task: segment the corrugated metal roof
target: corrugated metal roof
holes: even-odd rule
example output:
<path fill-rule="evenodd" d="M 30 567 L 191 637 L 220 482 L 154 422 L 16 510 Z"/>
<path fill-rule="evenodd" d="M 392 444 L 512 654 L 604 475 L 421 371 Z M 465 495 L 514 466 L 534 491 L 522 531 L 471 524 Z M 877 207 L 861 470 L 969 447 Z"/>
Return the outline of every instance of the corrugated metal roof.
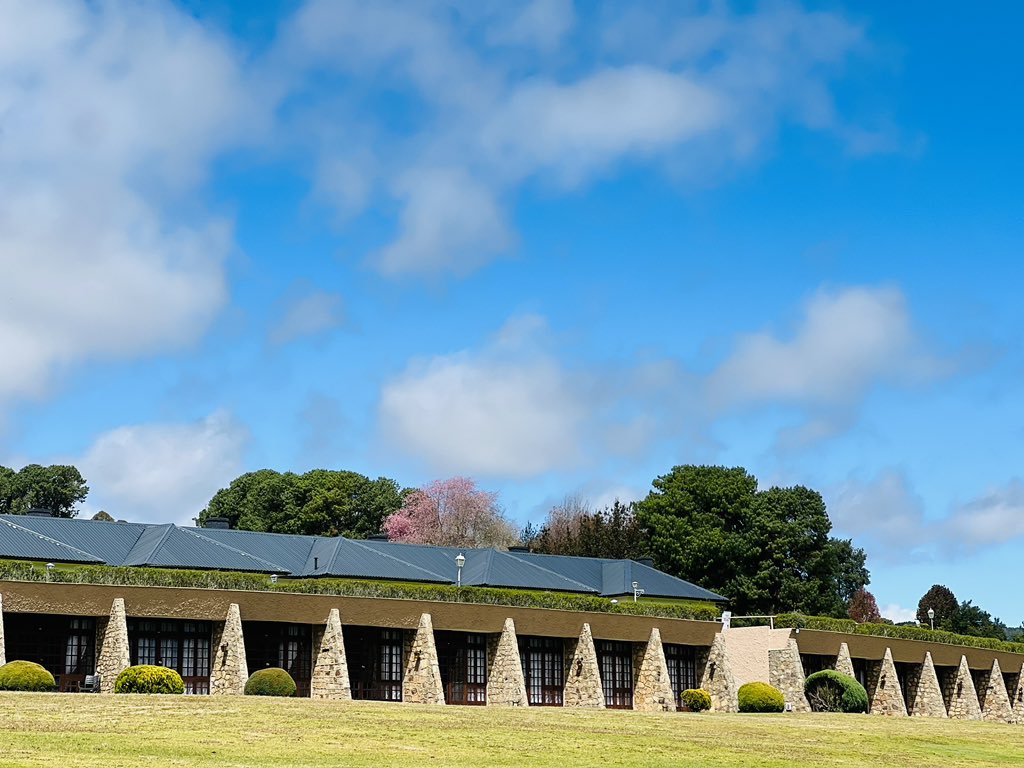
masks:
<path fill-rule="evenodd" d="M 276 573 L 296 577 L 326 576 L 452 584 L 457 580 L 456 556 L 462 552 L 466 559 L 461 581 L 468 586 L 486 586 L 586 593 L 612 597 L 632 594 L 632 582 L 636 580 L 647 596 L 724 602 L 724 597 L 635 561 L 534 554 L 486 549 L 466 549 L 257 532 L 139 524 L 4 515 L 0 519 L 0 558 L 120 565 Z"/>

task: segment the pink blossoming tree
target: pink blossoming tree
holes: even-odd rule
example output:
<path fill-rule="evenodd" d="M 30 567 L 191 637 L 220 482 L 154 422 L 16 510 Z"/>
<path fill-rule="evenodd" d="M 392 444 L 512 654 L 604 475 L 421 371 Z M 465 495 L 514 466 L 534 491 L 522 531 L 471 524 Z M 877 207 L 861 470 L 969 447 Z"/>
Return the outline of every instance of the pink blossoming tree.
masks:
<path fill-rule="evenodd" d="M 497 494 L 479 490 L 472 478 L 456 477 L 445 480 L 437 480 L 409 494 L 400 509 L 385 519 L 383 528 L 392 541 L 456 547 L 507 547 L 518 541 L 516 531 L 505 518 L 497 502 Z"/>

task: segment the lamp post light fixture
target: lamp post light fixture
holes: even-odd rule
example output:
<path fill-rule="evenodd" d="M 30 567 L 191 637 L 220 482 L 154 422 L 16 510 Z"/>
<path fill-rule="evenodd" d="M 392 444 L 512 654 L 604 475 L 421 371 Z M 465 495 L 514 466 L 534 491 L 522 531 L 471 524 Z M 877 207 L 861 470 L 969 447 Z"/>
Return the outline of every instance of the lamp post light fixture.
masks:
<path fill-rule="evenodd" d="M 461 581 L 462 571 L 466 561 L 464 554 L 460 552 L 456 557 L 455 561 L 457 569 L 457 587 L 461 588 Z"/>
<path fill-rule="evenodd" d="M 935 612 L 933 608 L 929 608 L 927 611 L 927 615 L 928 615 L 931 627 L 931 630 L 934 630 L 934 620 Z"/>
<path fill-rule="evenodd" d="M 633 598 L 634 602 L 637 602 L 639 597 L 645 593 L 644 589 L 639 588 L 639 582 L 636 581 L 632 582 L 633 594 Z"/>
<path fill-rule="evenodd" d="M 46 581 L 50 581 L 52 571 L 55 567 L 55 564 L 52 562 L 48 562 L 45 567 L 46 567 Z"/>
<path fill-rule="evenodd" d="M 275 572 L 275 574 L 271 574 L 270 580 L 272 584 L 277 584 L 278 580 L 278 576 Z"/>

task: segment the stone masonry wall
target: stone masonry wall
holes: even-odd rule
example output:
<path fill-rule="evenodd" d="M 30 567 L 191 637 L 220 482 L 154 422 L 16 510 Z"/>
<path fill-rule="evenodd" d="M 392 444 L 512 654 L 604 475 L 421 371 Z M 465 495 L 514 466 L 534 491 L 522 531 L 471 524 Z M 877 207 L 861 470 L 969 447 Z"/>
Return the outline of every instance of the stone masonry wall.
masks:
<path fill-rule="evenodd" d="M 338 609 L 332 608 L 324 627 L 316 629 L 313 640 L 314 660 L 311 678 L 310 694 L 313 699 L 341 700 L 346 701 L 351 699 L 350 683 L 341 622 Z"/>
<path fill-rule="evenodd" d="M 579 636 L 574 642 L 566 643 L 566 653 L 565 682 L 563 699 L 565 707 L 605 709 L 605 703 L 597 656 L 589 623 L 584 623 Z"/>
<path fill-rule="evenodd" d="M 437 651 L 433 631 L 431 614 L 422 613 L 418 627 L 414 633 L 406 633 L 405 657 L 406 661 L 403 679 L 403 701 L 411 703 L 445 705 L 444 688 L 439 666 Z"/>
<path fill-rule="evenodd" d="M 1014 722 L 1020 724 L 1024 724 L 1024 664 L 1021 669 L 1011 674 L 1007 673 L 1007 691 L 1010 698 Z"/>
<path fill-rule="evenodd" d="M 248 672 L 241 618 L 238 604 L 231 602 L 224 622 L 216 624 L 214 628 L 213 659 L 210 680 L 210 695 L 242 695 L 248 678 Z"/>
<path fill-rule="evenodd" d="M 930 651 L 926 652 L 925 659 L 916 675 L 916 679 L 908 705 L 909 715 L 916 717 L 948 718 L 948 716 L 942 691 Z M 908 691 L 912 689 L 908 686 Z"/>
<path fill-rule="evenodd" d="M 972 676 L 965 656 L 962 656 L 956 673 L 946 676 L 944 696 L 948 703 L 948 714 L 951 719 L 966 720 L 981 720 L 981 711 L 978 698 Z"/>
<path fill-rule="evenodd" d="M 790 705 L 793 712 L 809 712 L 810 708 L 804 690 L 805 675 L 800 658 L 799 649 L 795 639 L 791 638 L 785 649 L 769 651 L 769 683 L 780 690 L 784 696 L 786 703 Z"/>
<path fill-rule="evenodd" d="M 983 691 L 980 695 L 982 710 L 982 719 L 993 722 L 1010 723 L 1015 720 L 1011 707 L 1009 696 L 1006 690 L 1002 672 L 997 659 L 993 659 L 992 669 L 984 675 L 983 680 L 984 684 Z"/>
<path fill-rule="evenodd" d="M 515 626 L 513 619 L 507 618 L 504 623 L 502 632 L 495 642 L 489 644 L 489 652 L 486 702 L 488 706 L 522 707 L 528 706 L 528 700 Z"/>
<path fill-rule="evenodd" d="M 124 598 L 114 598 L 109 618 L 98 625 L 97 639 L 99 644 L 99 650 L 95 671 L 100 678 L 100 693 L 113 693 L 117 676 L 131 664 Z"/>
<path fill-rule="evenodd" d="M 890 648 L 886 648 L 882 661 L 872 663 L 869 668 L 869 699 L 870 703 L 869 712 L 876 715 L 895 716 L 906 717 L 908 713 Z"/>
<path fill-rule="evenodd" d="M 856 675 L 848 646 L 844 641 L 840 646 L 835 663 L 834 669 L 839 672 L 847 675 L 856 679 Z"/>
<path fill-rule="evenodd" d="M 659 628 L 653 627 L 648 642 L 635 644 L 634 663 L 635 674 L 633 704 L 633 709 L 640 711 L 674 711 L 676 708 L 662 641 Z"/>
<path fill-rule="evenodd" d="M 700 687 L 708 691 L 712 700 L 712 710 L 724 712 L 738 712 L 737 687 L 732 673 L 727 650 L 721 633 L 714 638 L 703 673 Z"/>

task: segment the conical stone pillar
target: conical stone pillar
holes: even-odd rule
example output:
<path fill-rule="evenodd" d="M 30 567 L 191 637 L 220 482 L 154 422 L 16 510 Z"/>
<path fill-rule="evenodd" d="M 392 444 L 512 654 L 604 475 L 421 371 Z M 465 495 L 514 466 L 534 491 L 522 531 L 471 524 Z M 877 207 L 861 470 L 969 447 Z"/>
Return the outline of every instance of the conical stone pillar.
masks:
<path fill-rule="evenodd" d="M 835 668 L 836 671 L 847 675 L 856 679 L 856 675 L 847 643 L 843 642 L 840 646 L 836 661 Z"/>
<path fill-rule="evenodd" d="M 314 639 L 314 649 L 316 654 L 311 677 L 310 695 L 312 699 L 351 700 L 351 690 L 340 615 L 337 608 L 332 608 L 324 627 L 318 630 L 317 635 Z"/>
<path fill-rule="evenodd" d="M 982 719 L 987 721 L 1003 723 L 1011 723 L 1014 719 L 1010 701 L 998 659 L 994 659 L 993 664 L 984 685 L 984 690 L 982 694 Z"/>
<path fill-rule="evenodd" d="M 403 679 L 403 701 L 411 703 L 445 705 L 444 688 L 440 671 L 431 617 L 430 613 L 422 613 L 419 624 L 407 648 L 405 671 Z"/>
<path fill-rule="evenodd" d="M 3 621 L 2 596 L 0 594 L 0 666 L 6 664 L 5 645 Z"/>
<path fill-rule="evenodd" d="M 676 707 L 659 628 L 653 627 L 648 642 L 640 647 L 639 660 L 635 665 L 637 670 L 634 685 L 633 709 L 640 711 L 674 711 Z"/>
<path fill-rule="evenodd" d="M 1020 724 L 1024 724 L 1024 663 L 1017 674 L 1011 677 L 1011 685 L 1008 691 L 1010 698 L 1013 715 L 1013 722 Z"/>
<path fill-rule="evenodd" d="M 580 635 L 567 654 L 568 660 L 565 671 L 565 681 L 563 701 L 565 707 L 605 709 L 605 702 L 596 651 L 589 623 L 583 623 Z"/>
<path fill-rule="evenodd" d="M 948 703 L 948 712 L 950 719 L 965 720 L 980 720 L 982 715 L 976 690 L 966 658 L 962 656 L 956 675 L 950 678 L 950 688 L 947 694 Z"/>
<path fill-rule="evenodd" d="M 117 676 L 131 665 L 129 643 L 124 598 L 115 598 L 112 603 L 110 617 L 97 628 L 102 632 L 100 640 L 100 647 L 95 671 L 100 678 L 100 693 L 113 693 Z"/>
<path fill-rule="evenodd" d="M 248 673 L 242 624 L 238 604 L 231 602 L 224 622 L 217 625 L 214 632 L 213 664 L 211 672 L 210 689 L 211 695 L 242 695 L 248 678 Z"/>
<path fill-rule="evenodd" d="M 727 650 L 722 634 L 717 634 L 712 644 L 701 680 L 701 688 L 709 692 L 712 702 L 712 710 L 723 712 L 738 712 L 737 688 Z"/>
<path fill-rule="evenodd" d="M 907 703 L 911 716 L 920 717 L 948 718 L 941 688 L 931 654 L 926 651 L 925 657 L 912 701 Z"/>
<path fill-rule="evenodd" d="M 494 648 L 488 671 L 486 698 L 486 706 L 520 707 L 529 705 L 515 626 L 513 618 L 507 618 L 504 623 L 502 632 Z"/>
<path fill-rule="evenodd" d="M 787 704 L 790 704 L 794 712 L 807 712 L 811 711 L 804 689 L 805 677 L 798 646 L 795 639 L 789 638 L 786 648 L 769 651 L 769 683 L 781 691 Z"/>
<path fill-rule="evenodd" d="M 906 717 L 908 713 L 890 648 L 887 647 L 882 660 L 875 667 L 875 674 L 869 684 L 871 691 L 869 712 L 876 715 L 897 716 Z"/>

